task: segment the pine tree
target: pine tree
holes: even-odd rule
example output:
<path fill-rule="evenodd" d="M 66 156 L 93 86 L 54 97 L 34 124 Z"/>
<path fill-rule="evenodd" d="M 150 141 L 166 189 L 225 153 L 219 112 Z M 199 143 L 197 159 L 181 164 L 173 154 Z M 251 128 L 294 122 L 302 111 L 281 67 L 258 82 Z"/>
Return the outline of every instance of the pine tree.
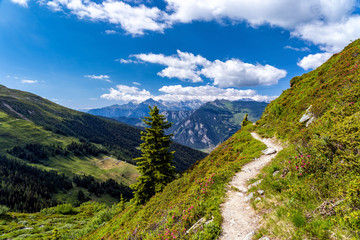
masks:
<path fill-rule="evenodd" d="M 169 148 L 171 142 L 170 137 L 173 135 L 165 135 L 165 130 L 169 128 L 173 124 L 168 122 L 164 116 L 159 113 L 159 109 L 155 105 L 152 109 L 149 105 L 150 113 L 150 117 L 144 117 L 143 122 L 149 126 L 146 130 L 146 132 L 141 132 L 141 138 L 144 142 L 140 146 L 142 152 L 142 156 L 135 159 L 137 162 L 137 168 L 141 175 L 137 179 L 137 183 L 131 186 L 135 190 L 134 195 L 135 204 L 143 204 L 151 198 L 156 193 L 162 191 L 165 186 L 170 182 L 175 179 L 175 172 L 173 164 L 173 152 L 169 152 Z"/>
<path fill-rule="evenodd" d="M 241 128 L 243 128 L 250 123 L 252 123 L 252 122 L 248 120 L 248 114 L 247 112 L 241 124 Z"/>

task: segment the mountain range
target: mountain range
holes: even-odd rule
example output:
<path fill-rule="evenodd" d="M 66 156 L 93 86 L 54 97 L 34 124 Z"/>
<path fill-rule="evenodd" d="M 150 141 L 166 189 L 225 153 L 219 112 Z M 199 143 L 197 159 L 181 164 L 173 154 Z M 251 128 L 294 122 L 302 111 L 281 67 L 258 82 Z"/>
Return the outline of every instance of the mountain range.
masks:
<path fill-rule="evenodd" d="M 232 135 L 241 128 L 241 122 L 247 112 L 249 115 L 249 119 L 253 121 L 258 120 L 268 103 L 248 100 L 237 101 L 217 100 L 212 102 L 202 103 L 199 101 L 191 101 L 175 103 L 173 102 L 159 102 L 152 99 L 139 103 L 132 102 L 122 105 L 114 105 L 98 109 L 89 110 L 88 113 L 112 118 L 118 121 L 132 125 L 141 127 L 145 127 L 142 118 L 148 116 L 149 106 L 158 106 L 162 114 L 166 117 L 168 121 L 173 123 L 171 128 L 166 132 L 173 134 L 173 140 L 179 143 L 190 147 L 209 151 Z"/>

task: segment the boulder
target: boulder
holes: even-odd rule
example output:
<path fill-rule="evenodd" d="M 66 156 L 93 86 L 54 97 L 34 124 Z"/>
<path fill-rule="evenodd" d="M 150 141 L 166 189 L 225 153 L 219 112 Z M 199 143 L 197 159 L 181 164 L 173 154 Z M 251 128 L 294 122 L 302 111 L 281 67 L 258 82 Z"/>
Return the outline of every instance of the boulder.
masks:
<path fill-rule="evenodd" d="M 262 151 L 262 153 L 266 155 L 270 155 L 273 154 L 277 152 L 274 148 L 268 148 Z"/>

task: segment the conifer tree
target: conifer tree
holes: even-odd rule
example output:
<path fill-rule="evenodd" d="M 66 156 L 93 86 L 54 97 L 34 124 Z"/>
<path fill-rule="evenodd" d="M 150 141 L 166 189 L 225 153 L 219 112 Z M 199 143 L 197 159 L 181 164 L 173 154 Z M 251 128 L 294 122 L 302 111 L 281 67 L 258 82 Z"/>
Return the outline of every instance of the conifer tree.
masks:
<path fill-rule="evenodd" d="M 155 105 L 152 109 L 149 105 L 150 113 L 150 117 L 144 117 L 143 122 L 149 126 L 145 131 L 141 132 L 141 138 L 144 142 L 140 146 L 142 152 L 142 156 L 135 159 L 137 162 L 137 168 L 141 175 L 137 179 L 137 183 L 131 186 L 134 190 L 134 199 L 136 204 L 143 204 L 151 198 L 156 193 L 162 191 L 165 186 L 170 182 L 175 179 L 175 168 L 173 165 L 173 152 L 169 152 L 169 148 L 171 142 L 170 137 L 173 135 L 165 135 L 165 130 L 169 128 L 173 124 L 168 122 L 164 116 L 159 113 L 159 109 Z"/>
<path fill-rule="evenodd" d="M 243 128 L 250 123 L 252 123 L 252 122 L 248 120 L 248 114 L 247 112 L 241 124 L 241 128 Z"/>

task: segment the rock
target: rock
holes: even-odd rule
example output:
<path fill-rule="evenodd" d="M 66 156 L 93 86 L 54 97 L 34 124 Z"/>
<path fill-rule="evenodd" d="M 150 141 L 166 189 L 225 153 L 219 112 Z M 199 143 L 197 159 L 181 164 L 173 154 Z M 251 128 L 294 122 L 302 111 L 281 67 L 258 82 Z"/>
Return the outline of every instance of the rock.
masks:
<path fill-rule="evenodd" d="M 270 238 L 266 236 L 263 237 L 258 240 L 270 240 Z"/>
<path fill-rule="evenodd" d="M 313 122 L 317 119 L 313 116 L 313 117 L 310 118 L 309 121 L 308 120 L 305 126 L 307 127 Z"/>
<path fill-rule="evenodd" d="M 244 193 L 248 192 L 247 191 L 247 188 L 240 186 L 242 187 L 238 187 L 239 192 Z"/>
<path fill-rule="evenodd" d="M 301 123 L 306 122 L 306 127 L 308 127 L 315 119 L 316 121 L 316 119 L 313 113 L 310 111 L 312 107 L 312 105 L 310 105 L 310 106 L 306 111 L 299 121 Z"/>
<path fill-rule="evenodd" d="M 262 195 L 264 194 L 264 190 L 258 190 L 258 192 L 261 196 Z"/>
<path fill-rule="evenodd" d="M 251 232 L 245 236 L 246 237 L 242 239 L 244 240 L 251 240 L 254 235 L 255 235 L 255 231 L 253 231 Z"/>
<path fill-rule="evenodd" d="M 254 193 L 252 192 L 249 194 L 248 195 L 246 198 L 246 201 L 250 201 L 254 196 Z"/>
<path fill-rule="evenodd" d="M 249 185 L 248 188 L 249 189 L 258 185 L 264 180 L 261 179 Z"/>
<path fill-rule="evenodd" d="M 198 229 L 204 225 L 206 225 L 212 222 L 213 222 L 214 218 L 212 215 L 212 218 L 207 221 L 206 222 L 206 218 L 204 217 L 198 220 L 191 228 L 186 231 L 186 235 L 193 231 L 197 230 Z"/>
<path fill-rule="evenodd" d="M 301 123 L 302 123 L 309 120 L 312 116 L 313 115 L 307 114 L 305 113 L 301 118 L 299 121 Z"/>
<path fill-rule="evenodd" d="M 272 148 L 268 148 L 262 151 L 262 153 L 266 155 L 270 155 L 276 153 L 276 150 Z"/>
<path fill-rule="evenodd" d="M 273 177 L 274 177 L 278 174 L 279 174 L 280 171 L 276 171 L 273 173 Z"/>

